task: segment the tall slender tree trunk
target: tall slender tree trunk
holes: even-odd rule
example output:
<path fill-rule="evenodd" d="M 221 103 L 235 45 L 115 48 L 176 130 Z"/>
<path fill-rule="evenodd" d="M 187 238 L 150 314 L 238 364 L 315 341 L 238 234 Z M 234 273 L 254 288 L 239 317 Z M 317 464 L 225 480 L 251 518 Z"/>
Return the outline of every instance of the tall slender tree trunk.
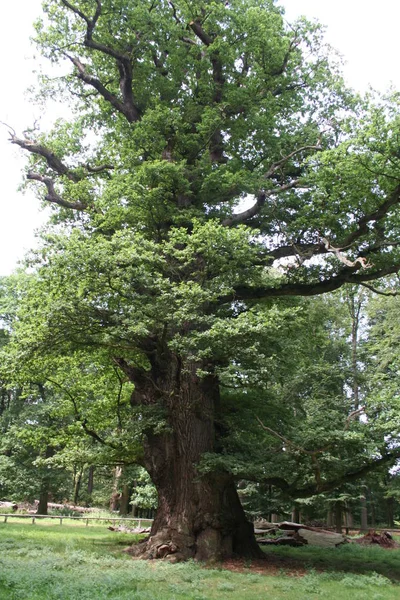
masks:
<path fill-rule="evenodd" d="M 49 492 L 50 486 L 50 474 L 45 473 L 42 478 L 41 484 L 40 486 L 39 501 L 37 509 L 37 514 L 42 515 L 47 515 L 48 513 Z M 44 453 L 44 458 L 48 458 L 52 457 L 54 453 L 54 448 L 47 446 Z"/>
<path fill-rule="evenodd" d="M 124 483 L 122 487 L 122 490 L 120 498 L 120 506 L 119 510 L 120 514 L 126 516 L 129 512 L 130 506 L 131 488 L 128 484 Z"/>
<path fill-rule="evenodd" d="M 94 487 L 94 466 L 90 464 L 88 472 L 87 491 L 87 493 L 90 497 L 92 495 Z"/>
<path fill-rule="evenodd" d="M 118 491 L 120 479 L 122 474 L 122 466 L 116 466 L 113 471 L 113 483 L 112 492 L 110 500 L 110 511 L 113 512 L 117 511 L 119 506 L 120 495 Z"/>
<path fill-rule="evenodd" d="M 330 508 L 327 512 L 327 526 L 332 528 L 334 520 L 333 517 L 333 513 L 331 509 Z"/>
<path fill-rule="evenodd" d="M 292 510 L 292 521 L 296 523 L 300 523 L 300 510 L 298 506 L 294 506 Z"/>
<path fill-rule="evenodd" d="M 345 516 L 346 530 L 346 534 L 348 534 L 350 529 L 353 528 L 354 525 L 353 520 L 353 516 L 351 510 L 347 505 L 345 508 Z"/>
<path fill-rule="evenodd" d="M 76 472 L 75 474 L 74 481 L 74 490 L 73 503 L 76 507 L 79 501 L 79 497 L 82 480 L 83 470 L 83 468 L 79 468 Z"/>
<path fill-rule="evenodd" d="M 41 515 L 47 515 L 48 513 L 48 507 L 49 495 L 48 482 L 42 481 L 42 483 L 39 497 L 39 501 L 37 509 L 36 514 Z"/>
<path fill-rule="evenodd" d="M 158 507 L 149 539 L 131 550 L 135 554 L 150 558 L 162 558 L 168 556 L 170 560 L 175 561 L 191 558 L 202 560 L 219 559 L 235 553 L 251 557 L 263 556 L 254 538 L 253 525 L 246 520 L 232 476 L 222 469 L 210 472 L 200 472 L 198 467 L 203 454 L 218 452 L 218 442 L 214 416 L 219 407 L 219 389 L 217 377 L 210 375 L 199 377 L 197 370 L 201 365 L 191 363 L 183 365 L 180 359 L 166 351 L 162 362 L 153 363 L 151 373 L 141 377 L 136 370 L 132 373 L 135 387 L 132 398 L 132 404 L 156 404 L 164 408 L 169 423 L 164 432 L 156 434 L 149 431 L 144 444 L 144 464 L 158 492 Z"/>
<path fill-rule="evenodd" d="M 343 506 L 341 501 L 337 501 L 336 503 L 335 501 L 335 531 L 338 533 L 342 533 L 342 529 L 343 511 Z"/>
<path fill-rule="evenodd" d="M 387 523 L 389 528 L 393 528 L 394 526 L 394 514 L 395 502 L 394 497 L 391 496 L 386 499 L 387 517 Z"/>
<path fill-rule="evenodd" d="M 376 507 L 373 493 L 371 489 L 367 488 L 366 492 L 369 500 L 370 512 L 371 526 L 374 527 L 376 526 Z"/>
<path fill-rule="evenodd" d="M 358 356 L 358 337 L 361 318 L 361 314 L 363 302 L 363 298 L 360 294 L 357 299 L 355 293 L 350 292 L 348 296 L 350 313 L 352 325 L 351 339 L 352 343 L 352 366 L 353 388 L 353 394 L 354 410 L 358 410 L 360 407 L 360 391 L 359 387 L 360 383 L 359 379 Z M 363 484 L 360 499 L 361 525 L 361 531 L 366 531 L 368 528 L 368 518 L 366 492 L 366 488 Z"/>
<path fill-rule="evenodd" d="M 361 531 L 367 531 L 368 529 L 368 511 L 367 507 L 366 490 L 366 486 L 362 486 L 363 488 L 362 495 L 360 496 L 361 512 Z"/>

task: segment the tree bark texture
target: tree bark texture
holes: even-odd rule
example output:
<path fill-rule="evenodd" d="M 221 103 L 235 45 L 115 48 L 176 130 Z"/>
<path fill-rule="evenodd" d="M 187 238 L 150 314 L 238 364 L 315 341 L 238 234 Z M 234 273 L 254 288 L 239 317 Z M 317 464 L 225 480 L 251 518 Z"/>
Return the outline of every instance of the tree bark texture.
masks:
<path fill-rule="evenodd" d="M 167 362 L 152 364 L 152 372 L 142 377 L 135 377 L 135 390 L 132 397 L 132 404 L 159 404 L 166 410 L 167 426 L 161 434 L 147 433 L 144 446 L 144 464 L 158 492 L 158 508 L 148 540 L 132 548 L 132 553 L 147 558 L 167 558 L 174 562 L 190 558 L 201 560 L 216 560 L 236 554 L 251 557 L 263 556 L 254 538 L 253 525 L 247 521 L 231 476 L 225 472 L 200 473 L 198 469 L 199 462 L 204 454 L 218 452 L 218 439 L 215 423 L 215 416 L 219 403 L 219 388 L 217 378 L 211 374 L 199 377 L 197 373 L 198 364 L 182 364 L 179 358 L 170 356 Z"/>
<path fill-rule="evenodd" d="M 90 497 L 92 495 L 94 487 L 94 467 L 92 464 L 89 468 L 88 472 L 87 489 L 87 493 Z"/>
<path fill-rule="evenodd" d="M 126 516 L 129 512 L 130 508 L 130 503 L 131 489 L 129 485 L 125 483 L 122 487 L 122 490 L 120 498 L 120 506 L 119 511 L 120 515 Z"/>
<path fill-rule="evenodd" d="M 50 481 L 51 477 L 49 473 L 45 473 L 42 478 L 40 487 L 39 500 L 37 510 L 37 514 L 42 515 L 48 515 L 48 506 L 50 491 Z M 46 446 L 44 453 L 44 458 L 47 459 L 53 456 L 54 450 L 51 446 Z"/>
<path fill-rule="evenodd" d="M 335 529 L 336 533 L 342 533 L 343 510 L 343 506 L 342 502 L 338 501 L 336 502 L 335 503 Z"/>
<path fill-rule="evenodd" d="M 394 521 L 394 515 L 395 501 L 394 497 L 390 497 L 386 499 L 387 517 L 387 523 L 389 528 L 393 528 L 395 524 Z"/>
<path fill-rule="evenodd" d="M 360 526 L 361 531 L 367 531 L 368 529 L 368 513 L 366 495 L 366 486 L 362 486 L 363 490 L 361 497 L 360 495 L 361 515 L 361 528 Z"/>
<path fill-rule="evenodd" d="M 292 510 L 292 516 L 291 514 L 292 522 L 296 523 L 300 523 L 300 510 L 298 506 L 294 506 Z"/>
<path fill-rule="evenodd" d="M 83 472 L 83 470 L 84 469 L 80 468 L 76 471 L 74 479 L 74 490 L 73 503 L 75 506 L 78 505 L 79 501 L 79 496 L 81 487 Z"/>
<path fill-rule="evenodd" d="M 48 513 L 48 506 L 49 496 L 48 483 L 47 481 L 43 481 L 41 487 L 37 509 L 36 514 L 41 515 L 47 515 Z"/>
<path fill-rule="evenodd" d="M 113 471 L 113 479 L 112 492 L 110 500 L 110 512 L 114 512 L 118 511 L 120 499 L 119 486 L 122 473 L 122 466 L 116 466 Z"/>

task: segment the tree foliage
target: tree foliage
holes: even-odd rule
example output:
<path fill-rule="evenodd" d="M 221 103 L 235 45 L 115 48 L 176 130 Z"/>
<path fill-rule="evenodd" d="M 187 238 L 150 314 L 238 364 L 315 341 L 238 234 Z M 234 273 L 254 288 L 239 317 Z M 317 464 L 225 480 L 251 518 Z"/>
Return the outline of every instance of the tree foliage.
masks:
<path fill-rule="evenodd" d="M 44 4 L 44 18 L 37 23 L 37 44 L 42 54 L 60 67 L 60 78 L 44 78 L 40 94 L 72 98 L 73 121 L 58 121 L 50 133 L 33 132 L 23 139 L 11 131 L 11 140 L 31 155 L 26 177 L 54 210 L 52 222 L 32 263 L 36 273 L 22 295 L 13 344 L 25 361 L 56 381 L 75 404 L 81 425 L 111 423 L 107 435 L 114 447 L 124 445 L 146 467 L 158 490 L 159 508 L 146 555 L 158 556 L 158 548 L 166 543 L 176 557 L 206 558 L 236 551 L 257 553 L 232 484 L 241 467 L 234 449 L 240 425 L 229 416 L 229 406 L 262 406 L 261 418 L 245 442 L 250 454 L 262 436 L 268 447 L 266 473 L 277 462 L 296 474 L 292 482 L 274 479 L 287 492 L 303 489 L 304 494 L 329 488 L 340 478 L 353 477 L 394 456 L 390 450 L 380 457 L 360 456 L 355 468 L 353 450 L 363 443 L 362 423 L 350 427 L 351 407 L 343 391 L 343 377 L 337 374 L 342 342 L 325 339 L 316 315 L 302 319 L 305 303 L 288 296 L 313 296 L 336 290 L 346 283 L 364 284 L 399 270 L 398 244 L 400 185 L 398 138 L 399 116 L 398 96 L 360 99 L 344 86 L 335 57 L 323 43 L 321 26 L 302 19 L 287 25 L 283 10 L 270 0 L 192 1 L 47 0 Z M 101 403 L 115 385 L 125 388 L 119 401 Z M 292 415 L 290 429 L 280 433 L 280 409 Z M 126 432 L 117 425 L 119 411 L 131 411 Z M 339 448 L 342 456 L 330 451 L 318 461 L 319 448 Z M 304 340 L 304 327 L 315 327 L 316 337 Z M 86 416 L 88 398 L 99 411 Z M 321 361 L 320 339 L 324 352 L 336 359 Z M 304 412 L 300 425 L 294 416 L 295 410 Z M 298 451 L 283 454 L 283 443 Z M 131 390 L 130 405 L 124 400 L 127 387 Z M 310 483 L 310 460 L 315 479 Z M 327 434 L 326 423 L 335 424 Z"/>

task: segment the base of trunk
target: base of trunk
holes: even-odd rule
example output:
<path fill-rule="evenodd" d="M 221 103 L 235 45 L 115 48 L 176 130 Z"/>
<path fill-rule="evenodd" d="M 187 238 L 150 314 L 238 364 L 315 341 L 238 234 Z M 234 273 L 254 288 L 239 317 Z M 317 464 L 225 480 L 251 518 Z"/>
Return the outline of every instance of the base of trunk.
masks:
<path fill-rule="evenodd" d="M 175 563 L 190 559 L 201 561 L 219 561 L 234 556 L 238 556 L 253 559 L 266 557 L 254 539 L 253 527 L 251 523 L 245 522 L 233 532 L 224 532 L 211 526 L 206 527 L 195 534 L 191 534 L 171 528 L 161 529 L 144 540 L 130 547 L 126 551 L 134 557 L 145 559 L 163 559 Z"/>

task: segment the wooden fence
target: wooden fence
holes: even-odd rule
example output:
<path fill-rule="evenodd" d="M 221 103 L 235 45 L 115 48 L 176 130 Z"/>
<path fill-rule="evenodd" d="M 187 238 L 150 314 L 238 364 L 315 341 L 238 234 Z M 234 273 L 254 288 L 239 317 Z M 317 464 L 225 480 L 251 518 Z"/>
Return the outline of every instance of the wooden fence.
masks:
<path fill-rule="evenodd" d="M 6 523 L 10 519 L 14 518 L 21 519 L 31 519 L 33 525 L 37 520 L 44 519 L 58 519 L 61 526 L 64 520 L 68 519 L 71 520 L 85 520 L 86 527 L 89 525 L 89 521 L 103 521 L 110 522 L 115 526 L 118 521 L 118 523 L 133 522 L 137 523 L 137 529 L 142 529 L 142 523 L 147 523 L 143 527 L 151 526 L 153 519 L 122 517 L 91 517 L 83 516 L 51 515 L 39 515 L 8 513 L 0 513 L 0 518 L 3 517 L 3 522 Z"/>

